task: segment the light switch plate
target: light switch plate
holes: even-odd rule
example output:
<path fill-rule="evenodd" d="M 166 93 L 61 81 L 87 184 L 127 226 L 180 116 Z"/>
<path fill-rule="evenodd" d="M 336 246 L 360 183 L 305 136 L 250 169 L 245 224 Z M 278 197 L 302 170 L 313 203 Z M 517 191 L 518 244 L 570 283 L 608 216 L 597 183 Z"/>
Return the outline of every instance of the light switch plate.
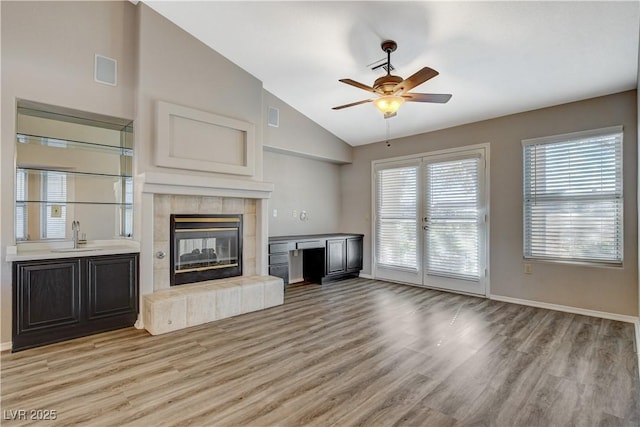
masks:
<path fill-rule="evenodd" d="M 52 205 L 51 208 L 51 217 L 54 218 L 61 218 L 61 206 L 59 205 Z"/>

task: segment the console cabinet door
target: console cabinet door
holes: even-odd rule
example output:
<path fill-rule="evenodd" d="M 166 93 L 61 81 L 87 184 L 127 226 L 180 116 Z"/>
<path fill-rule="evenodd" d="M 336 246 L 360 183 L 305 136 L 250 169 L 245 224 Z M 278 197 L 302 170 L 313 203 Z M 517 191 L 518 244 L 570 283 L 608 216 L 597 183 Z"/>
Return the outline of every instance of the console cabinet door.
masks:
<path fill-rule="evenodd" d="M 137 319 L 138 303 L 138 254 L 123 254 L 91 257 L 13 262 L 13 323 L 12 350 L 16 351 L 88 335 L 99 332 L 132 326 Z"/>
<path fill-rule="evenodd" d="M 92 320 L 126 314 L 137 314 L 137 304 L 138 300 L 137 287 L 137 255 L 129 255 L 87 258 L 87 295 L 88 299 L 87 310 L 87 319 Z"/>
<path fill-rule="evenodd" d="M 327 240 L 326 246 L 327 268 L 327 275 L 344 272 L 346 269 L 346 250 L 345 239 Z"/>
<path fill-rule="evenodd" d="M 81 293 L 80 280 L 81 260 L 76 258 L 63 260 L 24 262 L 16 264 L 14 271 L 13 319 L 14 345 L 20 345 L 20 338 L 16 344 L 15 338 L 23 335 L 40 336 L 55 342 L 57 338 L 57 331 L 72 329 L 81 322 Z M 29 345 L 28 338 L 24 344 Z"/>
<path fill-rule="evenodd" d="M 363 264 L 363 237 L 355 237 L 353 238 L 349 238 L 346 240 L 347 250 L 347 258 L 346 265 L 347 271 L 358 271 L 362 270 Z"/>

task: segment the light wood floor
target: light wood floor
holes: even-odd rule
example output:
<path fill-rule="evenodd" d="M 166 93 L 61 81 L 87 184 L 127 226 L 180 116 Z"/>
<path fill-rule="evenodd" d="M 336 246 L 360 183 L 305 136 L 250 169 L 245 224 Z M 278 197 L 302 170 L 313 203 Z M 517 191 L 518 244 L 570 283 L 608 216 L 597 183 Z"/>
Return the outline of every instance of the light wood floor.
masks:
<path fill-rule="evenodd" d="M 131 328 L 12 354 L 4 352 L 1 357 L 1 404 L 4 419 L 15 410 L 56 410 L 59 425 L 162 426 L 166 425 L 225 426 L 370 425 L 466 426 L 471 425 L 515 426 L 614 425 L 636 426 L 640 424 L 639 384 L 632 325 L 628 324 L 370 280 L 354 279 L 327 285 L 298 285 L 287 288 L 285 305 L 173 333 L 154 337 Z M 53 424 L 49 422 L 5 421 L 1 425 Z"/>

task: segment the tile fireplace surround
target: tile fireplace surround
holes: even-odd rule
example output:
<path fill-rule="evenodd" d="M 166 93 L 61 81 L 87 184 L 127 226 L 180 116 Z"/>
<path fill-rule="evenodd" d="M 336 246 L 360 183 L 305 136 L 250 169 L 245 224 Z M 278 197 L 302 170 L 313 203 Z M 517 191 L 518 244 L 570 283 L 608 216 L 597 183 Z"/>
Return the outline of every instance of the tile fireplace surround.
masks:
<path fill-rule="evenodd" d="M 155 173 L 146 173 L 138 176 L 136 182 L 141 199 L 140 229 L 141 233 L 140 274 L 140 314 L 144 309 L 144 296 L 152 293 L 170 288 L 170 258 L 169 254 L 170 242 L 170 214 L 243 214 L 243 276 L 267 275 L 267 253 L 268 231 L 267 201 L 273 190 L 273 184 L 243 179 L 214 178 L 175 174 Z M 141 315 L 136 325 L 139 329 L 144 327 Z M 165 253 L 164 258 L 156 256 L 160 252 Z"/>
<path fill-rule="evenodd" d="M 204 196 L 191 196 L 154 194 L 154 216 L 153 253 L 157 255 L 160 251 L 167 255 L 163 258 L 154 257 L 154 291 L 170 288 L 170 258 L 169 254 L 170 240 L 170 214 L 241 214 L 243 218 L 242 266 L 243 276 L 251 276 L 256 274 L 256 203 L 254 199 L 250 199 Z"/>

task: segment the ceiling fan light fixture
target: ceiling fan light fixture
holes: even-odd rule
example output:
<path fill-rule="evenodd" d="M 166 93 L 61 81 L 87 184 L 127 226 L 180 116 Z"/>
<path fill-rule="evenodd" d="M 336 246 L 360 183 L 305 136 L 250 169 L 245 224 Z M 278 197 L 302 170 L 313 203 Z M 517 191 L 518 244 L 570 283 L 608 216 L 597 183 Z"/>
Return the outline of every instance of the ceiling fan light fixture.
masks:
<path fill-rule="evenodd" d="M 398 110 L 405 100 L 403 97 L 394 95 L 386 95 L 378 98 L 373 101 L 373 102 L 377 109 L 381 112 L 387 117 L 393 116 Z"/>

